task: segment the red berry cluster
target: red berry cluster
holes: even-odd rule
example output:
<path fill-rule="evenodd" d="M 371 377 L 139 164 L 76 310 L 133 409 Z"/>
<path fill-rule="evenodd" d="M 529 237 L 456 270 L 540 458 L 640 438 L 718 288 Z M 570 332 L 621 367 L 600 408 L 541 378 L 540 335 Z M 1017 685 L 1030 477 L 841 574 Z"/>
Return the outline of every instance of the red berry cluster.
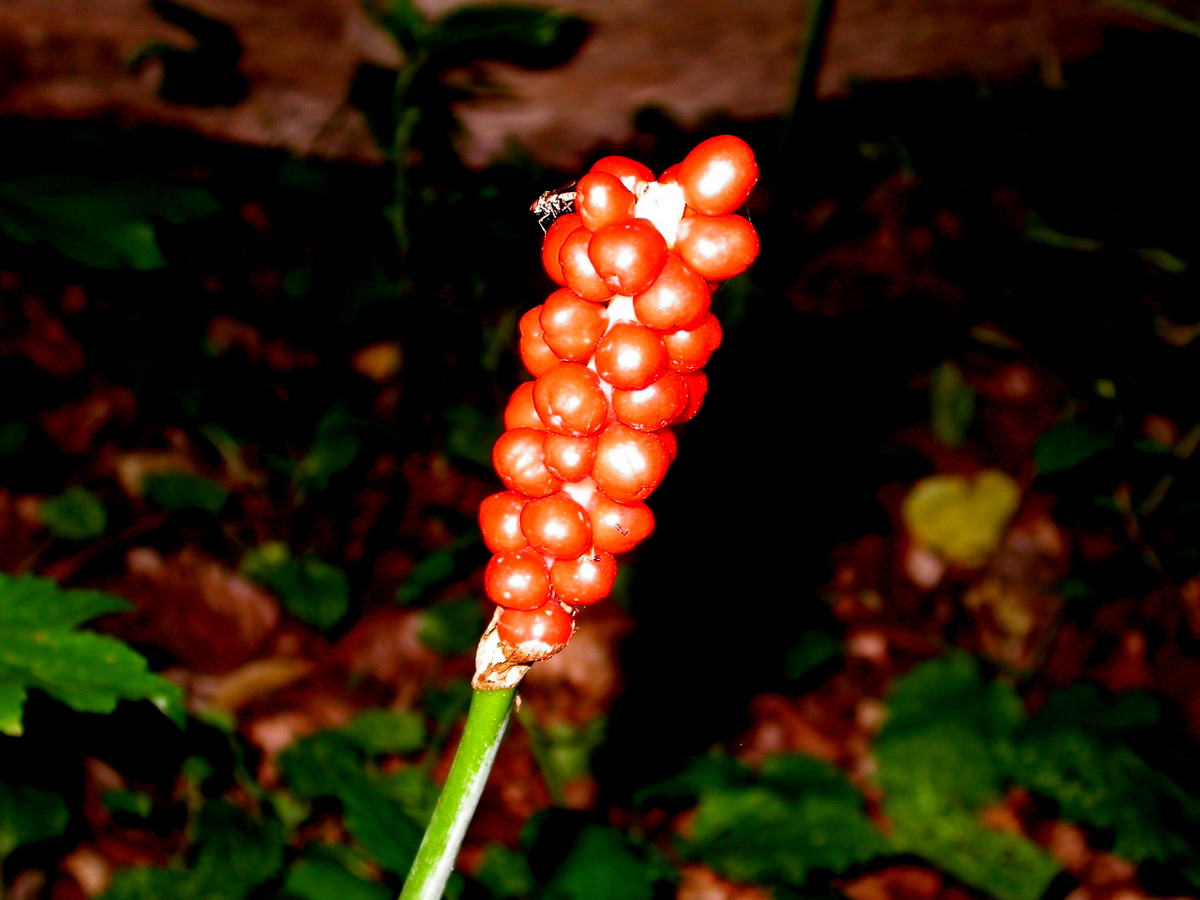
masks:
<path fill-rule="evenodd" d="M 654 517 L 644 501 L 661 482 L 677 451 L 672 426 L 690 420 L 700 409 L 708 384 L 702 368 L 721 341 L 721 327 L 709 308 L 715 284 L 743 272 L 757 256 L 760 242 L 750 222 L 733 212 L 742 206 L 759 176 L 752 150 L 741 139 L 726 135 L 705 141 L 655 181 L 649 168 L 617 155 L 601 159 L 575 184 L 574 211 L 559 216 L 547 231 L 541 254 L 546 273 L 561 287 L 520 320 L 520 352 L 534 379 L 516 388 L 505 412 L 505 432 L 495 445 L 492 462 L 508 489 L 481 504 L 480 521 L 485 543 L 494 555 L 485 573 L 486 594 L 502 608 L 496 626 L 502 652 L 510 662 L 523 663 L 546 658 L 561 650 L 573 633 L 575 609 L 608 596 L 618 569 L 613 555 L 630 550 L 654 529 Z M 560 195 L 544 200 L 565 207 Z"/>

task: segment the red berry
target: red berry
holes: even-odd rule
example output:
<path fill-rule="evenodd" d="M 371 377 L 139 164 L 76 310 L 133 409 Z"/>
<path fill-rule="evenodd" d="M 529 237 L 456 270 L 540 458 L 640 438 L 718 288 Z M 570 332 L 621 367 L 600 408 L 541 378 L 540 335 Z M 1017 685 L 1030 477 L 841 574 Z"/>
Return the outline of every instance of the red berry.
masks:
<path fill-rule="evenodd" d="M 594 549 L 616 554 L 629 551 L 653 532 L 655 525 L 653 513 L 645 503 L 639 501 L 623 504 L 613 501 L 600 492 L 596 490 L 587 506 L 592 525 Z"/>
<path fill-rule="evenodd" d="M 537 306 L 526 312 L 520 321 L 519 327 L 521 335 L 520 344 L 520 352 L 522 360 L 529 372 L 536 376 L 547 369 L 558 361 L 553 352 L 546 343 L 539 321 L 541 307 Z"/>
<path fill-rule="evenodd" d="M 535 549 L 561 559 L 574 558 L 585 552 L 592 544 L 590 520 L 585 510 L 568 494 L 560 492 L 543 498 L 528 500 L 521 513 L 520 523 L 522 532 Z"/>
<path fill-rule="evenodd" d="M 675 247 L 685 262 L 705 279 L 721 281 L 742 273 L 757 257 L 760 245 L 756 231 L 746 219 L 736 215 L 686 217 L 680 222 Z"/>
<path fill-rule="evenodd" d="M 528 428 L 515 428 L 504 433 L 497 441 L 493 449 L 493 463 L 497 472 L 508 488 L 530 497 L 546 496 L 559 490 L 563 482 L 546 468 L 542 446 L 547 433 Z"/>
<path fill-rule="evenodd" d="M 558 285 L 565 287 L 566 283 L 559 257 L 561 246 L 568 236 L 582 224 L 579 216 L 573 213 L 560 215 L 551 225 L 545 236 L 542 247 L 542 258 L 543 266 L 549 277 Z"/>
<path fill-rule="evenodd" d="M 685 383 L 688 398 L 685 406 L 676 418 L 672 420 L 671 424 L 681 424 L 694 418 L 702 406 L 708 389 L 708 376 L 702 371 L 698 370 L 682 376 Z"/>
<path fill-rule="evenodd" d="M 608 156 L 599 160 L 591 167 L 590 172 L 606 172 L 617 177 L 627 189 L 634 192 L 639 182 L 644 183 L 655 180 L 652 171 L 644 165 L 631 159 L 620 156 Z"/>
<path fill-rule="evenodd" d="M 556 595 L 564 601 L 573 605 L 585 605 L 597 602 L 610 595 L 617 572 L 617 564 L 612 554 L 604 551 L 597 550 L 572 559 L 556 559 L 551 566 L 551 582 Z"/>
<path fill-rule="evenodd" d="M 510 609 L 503 610 L 497 620 L 497 633 L 505 658 L 514 663 L 529 663 L 549 658 L 559 652 L 569 640 L 574 630 L 574 616 L 556 602 L 549 602 L 540 607 L 530 611 Z"/>
<path fill-rule="evenodd" d="M 596 436 L 575 436 L 552 433 L 546 436 L 543 446 L 543 452 L 546 465 L 550 472 L 568 482 L 578 481 L 589 475 L 594 463 L 597 440 Z"/>
<path fill-rule="evenodd" d="M 623 184 L 615 174 L 593 171 L 580 178 L 576 186 L 576 209 L 581 218 L 584 227 L 594 232 L 602 227 L 632 219 L 637 199 L 631 190 Z"/>
<path fill-rule="evenodd" d="M 593 234 L 588 249 L 588 255 L 598 274 L 613 292 L 631 297 L 649 288 L 662 270 L 667 258 L 666 241 L 656 227 L 647 219 L 635 218 L 626 221 L 604 226 Z"/>
<path fill-rule="evenodd" d="M 596 371 L 605 381 L 617 388 L 627 390 L 638 390 L 649 386 L 665 371 L 669 363 L 669 356 L 663 338 L 646 326 L 632 322 L 617 322 L 600 341 L 595 352 Z"/>
<path fill-rule="evenodd" d="M 635 391 L 614 390 L 612 397 L 613 410 L 619 421 L 640 431 L 654 431 L 664 427 L 681 415 L 688 406 L 689 398 L 688 389 L 683 376 L 669 369 L 649 387 Z"/>
<path fill-rule="evenodd" d="M 542 306 L 539 318 L 545 342 L 558 357 L 565 360 L 584 362 L 590 358 L 608 323 L 607 311 L 601 304 L 588 301 L 567 289 L 562 289 L 550 295 Z"/>
<path fill-rule="evenodd" d="M 608 419 L 608 400 L 600 385 L 599 375 L 581 363 L 564 361 L 557 363 L 539 376 L 533 386 L 533 401 L 539 417 L 549 430 L 558 433 L 572 435 L 596 434 Z"/>
<path fill-rule="evenodd" d="M 741 139 L 731 135 L 722 135 L 704 141 L 690 152 L 680 166 L 677 177 L 688 206 L 705 216 L 717 216 L 732 212 L 745 202 L 758 178 L 758 168 L 752 149 Z"/>
<path fill-rule="evenodd" d="M 619 504 L 645 500 L 661 482 L 670 464 L 670 457 L 665 447 L 653 435 L 633 429 L 618 422 L 608 426 L 598 439 L 596 458 L 593 468 L 592 477 L 600 491 Z"/>
<path fill-rule="evenodd" d="M 559 251 L 559 260 L 566 286 L 584 299 L 598 302 L 607 300 L 613 295 L 613 291 L 599 275 L 589 255 L 589 247 L 594 235 L 586 229 L 581 227 L 571 233 L 564 241 Z"/>
<path fill-rule="evenodd" d="M 672 250 L 659 276 L 650 287 L 634 298 L 634 309 L 638 319 L 643 324 L 654 329 L 665 330 L 688 327 L 708 311 L 711 299 L 711 292 L 707 283 L 701 276 L 686 265 L 676 251 Z"/>
<path fill-rule="evenodd" d="M 522 532 L 520 522 L 520 514 L 527 501 L 523 495 L 510 491 L 506 491 L 486 497 L 480 506 L 479 521 L 485 544 L 489 550 L 495 553 L 524 549 L 530 544 Z"/>
<path fill-rule="evenodd" d="M 698 324 L 689 330 L 680 329 L 663 334 L 662 339 L 669 355 L 671 368 L 678 372 L 687 373 L 704 366 L 721 342 L 723 333 L 719 322 L 711 312 L 701 318 Z"/>
<path fill-rule="evenodd" d="M 506 430 L 523 427 L 545 430 L 546 426 L 538 416 L 533 400 L 533 392 L 534 382 L 530 381 L 521 384 L 514 391 L 506 407 L 504 414 L 504 425 Z"/>
<path fill-rule="evenodd" d="M 678 438 L 675 432 L 669 427 L 665 427 L 654 432 L 654 436 L 663 444 L 667 451 L 672 464 L 678 456 Z"/>
<path fill-rule="evenodd" d="M 492 601 L 507 608 L 527 610 L 535 609 L 545 604 L 550 596 L 551 586 L 548 568 L 540 553 L 532 549 L 524 549 L 515 551 L 495 553 L 485 572 L 485 591 Z"/>

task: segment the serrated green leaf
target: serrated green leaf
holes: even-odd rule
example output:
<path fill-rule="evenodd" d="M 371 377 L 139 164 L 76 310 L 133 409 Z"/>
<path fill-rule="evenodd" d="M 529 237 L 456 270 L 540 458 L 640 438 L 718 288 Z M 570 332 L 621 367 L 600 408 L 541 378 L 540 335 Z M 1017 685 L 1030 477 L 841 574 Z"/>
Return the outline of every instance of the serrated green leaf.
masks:
<path fill-rule="evenodd" d="M 42 522 L 55 536 L 71 540 L 90 540 L 102 534 L 106 526 L 106 511 L 103 503 L 95 493 L 81 486 L 74 486 L 59 494 L 48 498 L 40 506 L 39 514 Z"/>
<path fill-rule="evenodd" d="M 637 802 L 668 802 L 676 798 L 697 796 L 698 804 L 681 849 L 690 858 L 699 859 L 731 879 L 754 883 L 801 888 L 814 870 L 840 872 L 887 851 L 887 843 L 864 812 L 862 796 L 836 767 L 799 753 L 769 757 L 756 773 L 732 759 L 715 755 L 694 761 L 680 774 L 641 793 Z"/>
<path fill-rule="evenodd" d="M 486 617 L 478 601 L 471 597 L 461 597 L 437 604 L 422 611 L 419 619 L 417 635 L 421 642 L 435 652 L 444 655 L 452 655 L 473 652 L 486 623 Z"/>
<path fill-rule="evenodd" d="M 422 748 L 427 738 L 424 719 L 420 713 L 412 710 L 399 711 L 380 709 L 370 709 L 357 714 L 341 731 L 369 754 L 404 754 L 413 752 Z"/>
<path fill-rule="evenodd" d="M 1136 691 L 1113 698 L 1091 685 L 1076 685 L 1052 695 L 1019 738 L 1012 759 L 1012 772 L 1018 783 L 1057 802 L 1061 817 L 1111 833 L 1114 853 L 1137 863 L 1155 861 L 1196 871 L 1200 861 L 1200 798 L 1185 789 L 1168 773 L 1147 763 L 1134 748 L 1139 743 L 1147 743 L 1162 718 L 1161 704 L 1151 696 Z"/>
<path fill-rule="evenodd" d="M 72 628 L 98 615 L 128 608 L 124 600 L 101 592 L 62 589 L 50 581 L 29 576 L 15 577 L 0 574 L 0 727 L 8 734 L 20 734 L 20 711 L 26 690 L 35 687 L 81 712 L 111 713 L 121 699 L 148 699 L 180 725 L 184 716 L 181 687 L 147 670 L 145 658 L 115 638 Z"/>
<path fill-rule="evenodd" d="M 362 769 L 363 755 L 356 742 L 341 732 L 324 731 L 296 741 L 281 753 L 278 762 L 280 774 L 293 790 L 305 798 L 339 797 L 344 785 L 356 783 L 365 776 Z"/>
<path fill-rule="evenodd" d="M 18 847 L 57 836 L 65 832 L 69 819 L 69 811 L 62 795 L 23 784 L 13 784 L 0 779 L 0 864 Z"/>
<path fill-rule="evenodd" d="M 968 884 L 1004 900 L 1037 900 L 1058 873 L 1060 865 L 1033 843 L 1020 836 L 988 829 L 979 816 L 985 806 L 1001 799 L 1008 782 L 1014 735 L 1025 719 L 1020 699 L 1012 688 L 984 678 L 976 662 L 963 653 L 919 665 L 896 682 L 888 704 L 888 718 L 874 748 L 878 782 L 884 793 L 884 809 L 892 825 L 889 842 L 896 852 L 918 854 Z"/>
<path fill-rule="evenodd" d="M 931 427 L 935 440 L 948 447 L 957 448 L 965 442 L 967 430 L 973 420 L 975 408 L 975 391 L 965 380 L 960 369 L 954 363 L 947 361 L 938 365 L 933 371 L 931 379 L 930 396 Z"/>
<path fill-rule="evenodd" d="M 141 487 L 147 497 L 156 504 L 167 510 L 200 509 L 216 514 L 221 510 L 228 498 L 228 491 L 216 480 L 190 472 L 175 471 L 150 473 L 142 481 Z"/>
<path fill-rule="evenodd" d="M 1035 447 L 1034 460 L 1040 474 L 1050 474 L 1074 468 L 1093 457 L 1115 447 L 1115 434 L 1079 421 L 1066 421 L 1053 426 L 1039 437 Z"/>
<path fill-rule="evenodd" d="M 272 542 L 247 552 L 240 565 L 241 573 L 267 587 L 282 600 L 286 609 L 298 618 L 322 630 L 330 628 L 342 620 L 348 611 L 350 602 L 350 590 L 348 578 L 341 569 L 314 555 L 294 556 L 282 543 Z"/>

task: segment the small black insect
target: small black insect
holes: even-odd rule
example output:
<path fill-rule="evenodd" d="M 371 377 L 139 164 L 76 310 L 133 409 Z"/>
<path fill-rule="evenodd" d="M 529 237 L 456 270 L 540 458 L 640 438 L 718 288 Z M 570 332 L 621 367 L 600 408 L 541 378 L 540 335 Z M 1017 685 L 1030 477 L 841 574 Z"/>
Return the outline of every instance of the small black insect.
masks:
<path fill-rule="evenodd" d="M 576 197 L 576 192 L 574 188 L 577 182 L 572 181 L 554 190 L 542 192 L 530 207 L 530 211 L 538 215 L 538 222 L 544 233 L 547 229 L 547 219 L 551 223 L 559 216 L 571 210 Z"/>

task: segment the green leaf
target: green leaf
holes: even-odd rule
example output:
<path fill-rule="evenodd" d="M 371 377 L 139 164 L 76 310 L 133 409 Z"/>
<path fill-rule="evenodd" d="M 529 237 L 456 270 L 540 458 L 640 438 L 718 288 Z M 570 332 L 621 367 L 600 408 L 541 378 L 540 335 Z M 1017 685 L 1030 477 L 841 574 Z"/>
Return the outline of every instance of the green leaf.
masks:
<path fill-rule="evenodd" d="M 193 473 L 181 471 L 151 472 L 142 481 L 142 490 L 151 501 L 167 510 L 198 509 L 217 514 L 228 500 L 228 491 L 216 480 Z"/>
<path fill-rule="evenodd" d="M 514 900 L 528 896 L 534 892 L 535 880 L 528 864 L 523 855 L 500 844 L 490 843 L 484 846 L 483 859 L 474 877 L 488 889 L 489 893 L 497 900 Z"/>
<path fill-rule="evenodd" d="M 500 59 L 518 61 L 531 51 L 548 49 L 566 36 L 567 29 L 577 27 L 582 21 L 568 13 L 530 6 L 463 6 L 451 11 L 435 23 L 423 40 L 423 47 L 429 54 L 452 53 L 462 57 Z"/>
<path fill-rule="evenodd" d="M 466 405 L 458 405 L 445 409 L 441 415 L 447 424 L 445 451 L 449 456 L 470 462 L 486 468 L 491 466 L 491 448 L 502 432 L 502 425 L 495 416 L 487 415 L 475 407 Z"/>
<path fill-rule="evenodd" d="M 1000 800 L 1007 784 L 1014 735 L 1025 719 L 1020 699 L 1012 688 L 984 678 L 976 662 L 963 653 L 919 665 L 897 681 L 889 701 L 888 718 L 875 746 L 877 780 L 884 793 L 884 809 L 892 825 L 889 841 L 896 852 L 918 854 L 968 884 L 1003 900 L 1037 900 L 1060 871 L 1058 863 L 1033 843 L 1020 836 L 987 828 L 979 816 L 985 805 Z"/>
<path fill-rule="evenodd" d="M 1049 474 L 1070 469 L 1101 453 L 1111 449 L 1116 445 L 1114 433 L 1077 421 L 1066 421 L 1053 426 L 1039 437 L 1035 449 L 1034 460 L 1040 474 Z"/>
<path fill-rule="evenodd" d="M 1200 800 L 1159 766 L 1150 766 L 1134 748 L 1140 745 L 1163 746 L 1153 730 L 1164 717 L 1160 702 L 1141 691 L 1110 697 L 1091 685 L 1077 685 L 1051 695 L 1020 737 L 1012 759 L 1013 776 L 1023 785 L 1058 802 L 1061 817 L 1111 833 L 1113 852 L 1136 863 L 1151 861 L 1184 866 L 1193 878 L 1200 869 Z"/>
<path fill-rule="evenodd" d="M 149 815 L 153 807 L 153 798 L 146 792 L 123 789 L 115 789 L 104 792 L 99 799 L 106 810 L 115 815 L 124 815 L 144 819 Z"/>
<path fill-rule="evenodd" d="M 18 847 L 58 836 L 66 830 L 69 819 L 69 811 L 62 795 L 23 784 L 13 784 L 0 779 L 0 864 Z"/>
<path fill-rule="evenodd" d="M 106 511 L 102 501 L 95 493 L 81 486 L 74 486 L 59 494 L 48 498 L 42 504 L 39 512 L 42 523 L 57 537 L 73 540 L 88 540 L 101 536 L 106 526 Z"/>
<path fill-rule="evenodd" d="M 281 542 L 271 542 L 249 551 L 243 558 L 239 568 L 242 574 L 262 584 L 280 597 L 286 609 L 298 618 L 322 630 L 331 628 L 343 619 L 349 609 L 350 591 L 348 578 L 341 569 L 314 555 L 295 556 Z"/>
<path fill-rule="evenodd" d="M 654 893 L 654 879 L 651 869 L 635 850 L 623 833 L 613 828 L 593 824 L 585 827 L 577 836 L 540 896 L 548 900 L 651 900 Z"/>
<path fill-rule="evenodd" d="M 362 753 L 350 738 L 338 732 L 323 732 L 295 743 L 280 755 L 280 772 L 298 793 L 309 798 L 332 797 L 340 801 L 344 809 L 346 826 L 367 852 L 380 864 L 390 871 L 402 874 L 408 871 L 421 838 L 421 828 L 400 802 L 390 796 L 382 783 L 368 775 L 363 768 Z"/>
<path fill-rule="evenodd" d="M 423 611 L 420 615 L 417 634 L 422 643 L 435 652 L 444 655 L 453 655 L 471 652 L 476 647 L 486 623 L 486 617 L 478 600 L 472 597 L 460 597 L 439 603 Z"/>
<path fill-rule="evenodd" d="M 282 867 L 285 842 L 280 824 L 274 819 L 258 819 L 223 800 L 209 801 L 201 810 L 196 820 L 196 839 L 192 854 L 195 861 L 191 869 L 148 867 L 132 867 L 118 872 L 102 900 L 244 900 L 259 885 L 276 876 Z"/>
<path fill-rule="evenodd" d="M 302 858 L 289 868 L 284 884 L 284 895 L 306 900 L 386 900 L 393 896 L 393 892 L 383 885 L 357 877 L 336 861 L 320 858 Z"/>
<path fill-rule="evenodd" d="M 947 361 L 937 366 L 932 372 L 930 392 L 931 426 L 934 437 L 938 442 L 948 447 L 955 448 L 962 446 L 966 438 L 966 433 L 974 417 L 975 405 L 975 391 L 964 379 L 960 369 L 954 363 Z"/>
<path fill-rule="evenodd" d="M 425 744 L 427 737 L 423 715 L 413 710 L 396 711 L 381 709 L 370 709 L 357 714 L 341 731 L 370 755 L 389 754 L 406 754 L 421 749 Z"/>
<path fill-rule="evenodd" d="M 49 243 L 60 253 L 83 264 L 99 268 L 157 269 L 166 265 L 155 234 L 155 220 L 180 223 L 211 214 L 220 207 L 211 194 L 202 188 L 151 182 L 143 178 L 117 176 L 93 177 L 60 174 L 27 176 L 0 181 L 0 229 L 23 244 Z"/>
<path fill-rule="evenodd" d="M 302 494 L 314 490 L 325 490 L 333 477 L 351 466 L 360 452 L 362 423 L 347 410 L 341 407 L 335 407 L 325 414 L 317 424 L 314 440 L 306 454 L 294 467 L 292 477 L 297 490 Z"/>
<path fill-rule="evenodd" d="M 753 783 L 719 785 L 726 778 L 710 768 L 706 775 L 719 775 L 718 782 L 703 789 L 683 850 L 690 857 L 699 859 L 736 881 L 801 887 L 817 869 L 837 873 L 887 852 L 887 842 L 865 814 L 861 797 L 836 768 L 807 756 L 791 755 L 770 759 Z"/>
<path fill-rule="evenodd" d="M 183 721 L 182 693 L 179 686 L 147 670 L 145 659 L 125 644 L 109 636 L 73 630 L 75 626 L 96 616 L 129 608 L 125 600 L 100 592 L 61 589 L 51 581 L 30 576 L 16 577 L 0 574 L 0 731 L 13 735 L 21 734 L 23 701 L 28 690 L 35 687 L 81 712 L 111 713 L 120 699 L 148 699 L 180 725 Z"/>
<path fill-rule="evenodd" d="M 459 554 L 464 550 L 477 548 L 480 543 L 479 537 L 475 533 L 447 544 L 428 554 L 415 565 L 405 580 L 396 590 L 396 600 L 405 605 L 417 602 L 455 576 L 460 569 Z"/>

